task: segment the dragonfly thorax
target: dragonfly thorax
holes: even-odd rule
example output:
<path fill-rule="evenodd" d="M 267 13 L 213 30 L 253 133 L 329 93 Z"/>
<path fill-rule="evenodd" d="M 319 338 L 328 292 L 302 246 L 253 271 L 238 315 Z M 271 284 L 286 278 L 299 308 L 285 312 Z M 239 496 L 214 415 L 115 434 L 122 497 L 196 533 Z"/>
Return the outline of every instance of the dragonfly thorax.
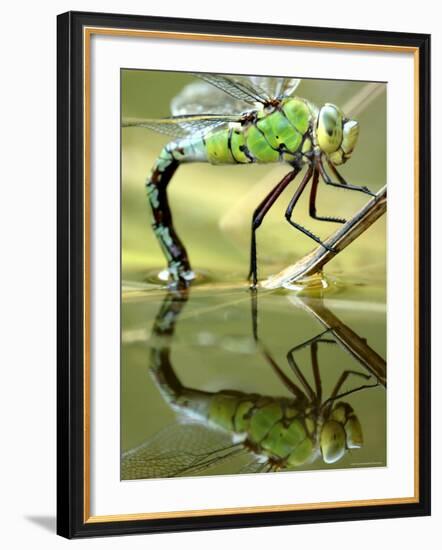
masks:
<path fill-rule="evenodd" d="M 343 113 L 340 108 L 327 102 L 319 111 L 316 123 L 315 135 L 316 141 L 321 151 L 327 155 L 329 159 L 333 164 L 338 165 L 345 163 L 350 157 L 356 145 L 359 132 L 359 125 L 357 121 L 345 118 Z"/>

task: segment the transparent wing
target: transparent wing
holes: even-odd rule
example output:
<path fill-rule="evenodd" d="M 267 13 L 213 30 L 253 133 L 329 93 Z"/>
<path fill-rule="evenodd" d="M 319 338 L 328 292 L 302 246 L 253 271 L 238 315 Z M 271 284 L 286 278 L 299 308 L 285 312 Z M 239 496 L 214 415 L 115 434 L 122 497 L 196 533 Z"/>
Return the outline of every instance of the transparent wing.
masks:
<path fill-rule="evenodd" d="M 222 90 L 213 86 L 207 82 L 198 80 L 185 86 L 181 92 L 171 101 L 171 111 L 172 115 L 177 116 L 208 113 L 209 114 L 223 114 L 242 113 L 251 110 L 251 105 L 247 102 L 235 98 L 227 94 Z"/>
<path fill-rule="evenodd" d="M 221 114 L 244 113 L 253 109 L 257 103 L 265 103 L 274 98 L 279 98 L 292 95 L 300 83 L 300 79 L 290 78 L 251 76 L 241 76 L 231 77 L 220 75 L 202 74 L 195 74 L 200 80 L 189 84 L 171 101 L 171 113 L 175 116 L 205 113 Z"/>
<path fill-rule="evenodd" d="M 183 138 L 193 135 L 205 135 L 208 131 L 229 123 L 241 123 L 248 112 L 254 109 L 258 103 L 266 104 L 273 99 L 292 94 L 300 82 L 300 79 L 255 76 L 247 77 L 232 77 L 202 73 L 195 75 L 204 82 L 195 82 L 188 85 L 171 101 L 171 109 L 172 117 L 160 119 L 123 119 L 122 127 L 144 127 L 174 137 Z"/>
<path fill-rule="evenodd" d="M 146 442 L 122 455 L 121 474 L 121 479 L 141 479 L 174 477 L 194 474 L 210 468 L 232 457 L 246 452 L 242 445 L 233 443 L 228 434 L 212 429 L 198 423 L 177 424 L 165 428 Z"/>
<path fill-rule="evenodd" d="M 160 119 L 124 119 L 122 122 L 122 127 L 141 127 L 146 128 L 171 136 L 181 138 L 191 135 L 203 135 L 212 129 L 231 122 L 241 123 L 244 118 L 240 115 L 210 114 L 197 114 L 195 115 L 186 115 Z"/>
<path fill-rule="evenodd" d="M 257 473 L 261 473 L 269 470 L 269 466 L 268 462 L 262 460 L 255 458 L 248 462 L 242 467 L 238 473 L 240 474 Z"/>
<path fill-rule="evenodd" d="M 254 106 L 258 103 L 266 104 L 270 101 L 271 97 L 268 93 L 259 86 L 253 84 L 250 78 L 238 77 L 234 78 L 229 76 L 220 75 L 205 73 L 202 73 L 193 75 L 199 78 L 218 88 L 230 96 L 237 100 L 239 100 Z"/>
<path fill-rule="evenodd" d="M 249 79 L 252 85 L 263 90 L 272 98 L 279 98 L 291 96 L 299 85 L 302 80 L 295 78 L 255 76 L 248 77 L 240 77 L 241 80 L 246 78 Z"/>
<path fill-rule="evenodd" d="M 234 98 L 250 104 L 262 103 L 265 104 L 274 99 L 291 96 L 299 85 L 301 80 L 296 78 L 282 77 L 252 76 L 240 76 L 232 77 L 220 75 L 205 74 L 195 75 L 214 86 L 215 86 Z"/>

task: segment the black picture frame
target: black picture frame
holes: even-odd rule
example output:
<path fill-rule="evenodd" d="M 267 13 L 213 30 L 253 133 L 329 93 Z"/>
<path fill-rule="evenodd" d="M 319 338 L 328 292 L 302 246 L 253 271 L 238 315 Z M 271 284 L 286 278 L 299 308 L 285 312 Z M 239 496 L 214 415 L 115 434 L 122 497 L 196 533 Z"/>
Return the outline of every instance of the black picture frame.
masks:
<path fill-rule="evenodd" d="M 57 433 L 57 531 L 60 536 L 70 538 L 209 529 L 215 529 L 419 516 L 430 515 L 430 225 L 430 35 L 420 34 L 262 24 L 95 13 L 69 12 L 58 16 L 57 67 L 57 134 L 58 138 L 57 159 L 58 196 L 57 201 L 57 284 L 58 320 L 57 333 L 58 351 L 57 412 L 58 416 Z M 288 511 L 269 511 L 250 513 L 113 521 L 90 521 L 85 514 L 84 404 L 86 400 L 84 370 L 84 269 L 85 246 L 84 239 L 85 218 L 83 189 L 84 167 L 84 71 L 84 32 L 85 27 L 100 27 L 252 37 L 258 37 L 393 46 L 414 48 L 419 61 L 418 87 L 419 91 L 419 106 L 418 208 L 419 217 L 418 234 L 419 266 L 418 310 L 419 414 L 419 497 L 414 503 L 390 504 Z"/>

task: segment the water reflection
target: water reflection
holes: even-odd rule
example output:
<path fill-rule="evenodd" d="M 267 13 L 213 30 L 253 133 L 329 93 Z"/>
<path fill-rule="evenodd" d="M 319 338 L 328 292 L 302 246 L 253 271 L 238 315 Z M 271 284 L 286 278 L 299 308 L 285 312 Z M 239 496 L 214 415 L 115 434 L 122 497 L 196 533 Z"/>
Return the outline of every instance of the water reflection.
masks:
<path fill-rule="evenodd" d="M 386 362 L 368 345 L 367 341 L 340 320 L 321 300 L 295 297 L 296 305 L 320 321 L 324 328 L 319 334 L 291 347 L 286 351 L 286 364 L 277 361 L 268 345 L 259 335 L 260 312 L 256 294 L 251 293 L 252 340 L 245 341 L 246 347 L 252 342 L 256 352 L 266 363 L 275 377 L 284 385 L 288 395 L 281 397 L 262 393 L 242 391 L 234 388 L 212 391 L 186 386 L 178 375 L 171 358 L 176 328 L 181 314 L 189 300 L 189 290 L 167 292 L 154 322 L 150 342 L 149 372 L 156 388 L 169 408 L 175 412 L 178 420 L 161 430 L 141 445 L 122 454 L 121 479 L 132 479 L 183 476 L 214 473 L 214 467 L 227 462 L 234 464 L 229 473 L 252 473 L 304 469 L 317 461 L 325 466 L 339 463 L 350 450 L 363 447 L 363 426 L 348 398 L 386 385 Z M 323 390 L 323 371 L 327 369 L 328 349 L 341 346 L 360 370 L 341 367 L 329 392 Z M 211 332 L 200 332 L 199 339 L 206 339 L 201 345 L 210 345 L 215 335 Z M 308 350 L 309 360 L 307 365 L 297 359 Z M 180 356 L 175 354 L 174 361 L 179 362 Z"/>

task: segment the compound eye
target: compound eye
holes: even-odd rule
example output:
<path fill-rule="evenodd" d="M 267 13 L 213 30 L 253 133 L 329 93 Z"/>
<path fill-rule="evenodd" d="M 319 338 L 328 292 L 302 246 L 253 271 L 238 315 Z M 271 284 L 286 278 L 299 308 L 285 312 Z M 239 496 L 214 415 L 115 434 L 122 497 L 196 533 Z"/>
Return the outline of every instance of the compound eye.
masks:
<path fill-rule="evenodd" d="M 362 447 L 363 443 L 363 434 L 361 425 L 356 415 L 352 414 L 347 421 L 344 427 L 346 433 L 347 443 L 347 447 L 351 449 L 354 448 L 358 448 Z"/>
<path fill-rule="evenodd" d="M 359 125 L 357 121 L 349 120 L 344 123 L 343 129 L 343 133 L 342 148 L 346 155 L 351 155 L 356 145 L 358 139 L 359 133 Z"/>
<path fill-rule="evenodd" d="M 325 463 L 330 464 L 334 463 L 341 459 L 345 453 L 346 449 L 346 434 L 342 424 L 334 420 L 329 420 L 325 422 L 320 435 L 320 446 L 323 459 Z"/>
<path fill-rule="evenodd" d="M 331 104 L 325 104 L 321 109 L 319 113 L 317 127 L 317 142 L 322 151 L 327 154 L 334 153 L 341 145 L 343 133 L 342 126 L 342 113 L 337 107 Z"/>

